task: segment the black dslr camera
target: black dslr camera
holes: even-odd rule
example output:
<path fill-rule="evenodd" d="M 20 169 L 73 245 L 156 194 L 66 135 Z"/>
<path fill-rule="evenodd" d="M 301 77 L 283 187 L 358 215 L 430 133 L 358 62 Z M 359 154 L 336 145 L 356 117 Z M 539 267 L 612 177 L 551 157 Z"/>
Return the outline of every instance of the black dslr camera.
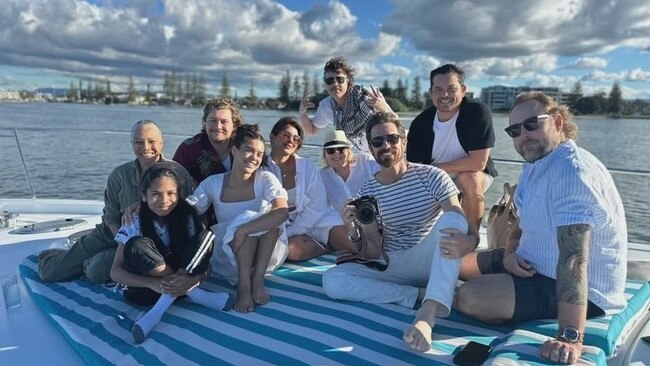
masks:
<path fill-rule="evenodd" d="M 355 206 L 357 210 L 357 219 L 361 224 L 368 225 L 374 222 L 379 211 L 377 201 L 374 197 L 370 196 L 362 196 L 357 199 L 350 202 L 349 205 Z"/>

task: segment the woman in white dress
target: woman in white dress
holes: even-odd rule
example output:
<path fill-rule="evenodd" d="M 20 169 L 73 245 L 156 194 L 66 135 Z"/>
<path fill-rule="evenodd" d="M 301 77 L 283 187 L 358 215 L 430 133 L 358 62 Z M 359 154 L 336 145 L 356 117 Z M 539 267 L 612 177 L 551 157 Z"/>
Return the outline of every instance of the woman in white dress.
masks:
<path fill-rule="evenodd" d="M 264 151 L 265 145 L 257 125 L 245 125 L 240 126 L 233 139 L 231 171 L 207 177 L 187 200 L 199 213 L 203 213 L 212 205 L 219 223 L 211 228 L 215 235 L 215 245 L 211 263 L 216 274 L 237 286 L 237 296 L 233 309 L 239 312 L 246 313 L 254 310 L 255 306 L 266 304 L 270 299 L 263 282 L 265 274 L 273 271 L 279 267 L 287 257 L 286 235 L 284 233 L 284 223 L 288 217 L 287 194 L 278 179 L 271 173 L 258 169 L 265 159 Z"/>
<path fill-rule="evenodd" d="M 327 133 L 324 140 L 323 149 L 323 158 L 325 165 L 320 171 L 321 176 L 327 193 L 328 204 L 340 213 L 348 201 L 356 196 L 362 186 L 369 180 L 380 170 L 380 166 L 369 153 L 355 153 L 351 150 L 351 146 L 345 135 L 345 131 L 335 130 Z"/>
<path fill-rule="evenodd" d="M 280 179 L 288 194 L 289 219 L 287 223 L 288 249 L 288 259 L 295 261 L 306 260 L 333 251 L 343 251 L 359 252 L 348 237 L 348 232 L 339 214 L 328 205 L 324 186 L 317 167 L 309 160 L 299 157 L 296 152 L 301 148 L 304 135 L 301 125 L 292 117 L 283 117 L 273 127 L 271 133 L 271 151 L 268 168 L 272 172 Z"/>

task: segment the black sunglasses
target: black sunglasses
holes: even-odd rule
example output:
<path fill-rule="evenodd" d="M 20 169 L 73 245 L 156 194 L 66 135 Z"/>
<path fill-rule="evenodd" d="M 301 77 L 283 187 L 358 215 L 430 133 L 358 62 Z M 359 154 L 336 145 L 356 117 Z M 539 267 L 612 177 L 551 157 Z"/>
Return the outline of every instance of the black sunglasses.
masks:
<path fill-rule="evenodd" d="M 329 155 L 331 155 L 335 153 L 344 153 L 345 149 L 345 147 L 338 147 L 336 148 L 325 148 L 326 153 Z"/>
<path fill-rule="evenodd" d="M 378 148 L 384 145 L 384 142 L 388 142 L 391 145 L 395 145 L 399 142 L 400 138 L 400 135 L 396 134 L 391 134 L 387 135 L 379 136 L 373 138 L 370 140 L 371 144 L 374 148 Z"/>
<path fill-rule="evenodd" d="M 533 131 L 539 128 L 540 124 L 540 120 L 542 120 L 551 117 L 551 116 L 547 114 L 542 114 L 544 115 L 533 116 L 526 119 L 522 122 L 517 124 L 513 124 L 509 126 L 504 129 L 510 137 L 514 138 L 520 136 L 522 131 L 521 129 L 522 125 L 527 131 Z"/>
<path fill-rule="evenodd" d="M 346 78 L 342 76 L 337 76 L 335 77 L 328 77 L 324 78 L 324 82 L 328 85 L 330 85 L 334 84 L 335 81 L 340 85 L 346 82 Z"/>

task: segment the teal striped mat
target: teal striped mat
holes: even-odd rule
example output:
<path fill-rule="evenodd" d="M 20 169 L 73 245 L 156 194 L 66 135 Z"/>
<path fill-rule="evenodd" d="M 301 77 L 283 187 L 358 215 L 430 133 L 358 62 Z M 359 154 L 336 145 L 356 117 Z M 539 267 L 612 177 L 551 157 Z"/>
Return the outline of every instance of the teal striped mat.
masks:
<path fill-rule="evenodd" d="M 251 314 L 213 311 L 185 300 L 178 300 L 168 311 L 146 341 L 138 346 L 131 339 L 131 325 L 147 308 L 130 305 L 112 289 L 79 280 L 61 283 L 43 283 L 38 279 L 36 257 L 30 255 L 20 267 L 21 274 L 34 300 L 86 362 L 92 365 L 125 364 L 132 365 L 421 365 L 452 365 L 452 357 L 470 340 L 495 346 L 494 357 L 506 355 L 510 352 L 528 361 L 538 360 L 536 347 L 522 347 L 512 342 L 518 335 L 506 327 L 487 327 L 484 323 L 469 321 L 456 314 L 446 319 L 438 319 L 431 351 L 426 354 L 415 353 L 402 342 L 402 331 L 413 321 L 415 310 L 393 305 L 377 305 L 330 300 L 321 289 L 321 275 L 334 261 L 333 256 L 325 256 L 306 262 L 286 264 L 265 280 L 272 299 L 269 304 L 259 307 Z M 235 291 L 226 282 L 211 278 L 201 286 L 213 291 Z M 595 348 L 583 358 L 584 364 L 604 364 L 604 355 Z"/>

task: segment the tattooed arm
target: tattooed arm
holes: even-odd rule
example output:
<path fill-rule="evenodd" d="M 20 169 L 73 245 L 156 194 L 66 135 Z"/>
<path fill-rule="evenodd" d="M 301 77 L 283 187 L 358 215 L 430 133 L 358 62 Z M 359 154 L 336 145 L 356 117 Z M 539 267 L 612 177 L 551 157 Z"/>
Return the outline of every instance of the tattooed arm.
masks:
<path fill-rule="evenodd" d="M 585 326 L 588 300 L 587 268 L 589 255 L 589 246 L 591 230 L 588 224 L 575 224 L 558 227 L 557 231 L 559 251 L 559 258 L 557 268 L 558 323 L 560 327 L 573 327 L 583 334 Z M 545 341 L 540 350 L 542 356 L 553 361 L 563 363 L 576 363 L 581 354 L 582 350 L 582 342 L 576 343 L 568 343 L 561 339 Z M 566 362 L 562 356 L 567 353 Z"/>

